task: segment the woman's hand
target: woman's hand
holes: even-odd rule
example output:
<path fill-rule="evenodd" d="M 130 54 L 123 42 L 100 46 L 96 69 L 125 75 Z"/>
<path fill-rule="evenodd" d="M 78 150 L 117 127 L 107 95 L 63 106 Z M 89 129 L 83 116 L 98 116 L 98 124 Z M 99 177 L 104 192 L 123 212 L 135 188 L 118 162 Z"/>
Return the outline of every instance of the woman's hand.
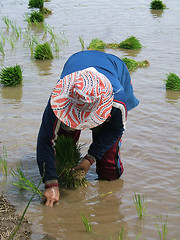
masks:
<path fill-rule="evenodd" d="M 60 197 L 59 187 L 54 187 L 55 186 L 45 189 L 44 195 L 42 201 L 43 202 L 45 203 L 45 206 L 49 207 L 53 207 L 54 203 L 56 206 L 56 203 L 57 205 Z"/>
<path fill-rule="evenodd" d="M 80 161 L 79 165 L 73 168 L 72 167 L 72 171 L 82 170 L 86 171 L 84 172 L 87 173 L 91 165 L 91 164 L 87 159 L 83 158 L 81 162 Z"/>

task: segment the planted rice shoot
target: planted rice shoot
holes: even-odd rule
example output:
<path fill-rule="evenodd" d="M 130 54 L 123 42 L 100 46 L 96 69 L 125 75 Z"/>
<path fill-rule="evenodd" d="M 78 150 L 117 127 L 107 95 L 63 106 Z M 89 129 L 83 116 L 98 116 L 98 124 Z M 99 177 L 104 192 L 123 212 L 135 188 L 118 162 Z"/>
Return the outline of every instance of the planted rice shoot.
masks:
<path fill-rule="evenodd" d="M 79 40 L 83 51 L 85 48 L 84 40 L 83 36 L 79 36 Z"/>
<path fill-rule="evenodd" d="M 140 194 L 138 194 L 134 193 L 134 197 L 133 198 L 137 213 L 140 219 L 142 219 L 142 218 L 145 214 L 146 209 L 147 205 L 147 200 L 146 202 L 144 196 L 141 197 Z"/>
<path fill-rule="evenodd" d="M 3 18 L 2 16 L 2 19 L 6 25 L 6 26 L 8 30 L 12 22 L 11 21 L 8 17 L 4 16 Z"/>
<path fill-rule="evenodd" d="M 43 44 L 38 44 L 35 48 L 34 58 L 38 60 L 53 59 L 53 55 L 50 44 L 47 42 Z"/>
<path fill-rule="evenodd" d="M 85 173 L 83 170 L 79 170 L 71 172 L 72 168 L 78 165 L 82 158 L 80 150 L 81 150 L 82 146 L 82 145 L 75 144 L 74 140 L 70 137 L 66 137 L 62 135 L 57 138 L 55 146 L 56 152 L 56 171 L 59 177 L 60 182 L 67 188 L 79 188 L 77 187 L 83 186 L 83 187 L 87 186 L 87 181 L 85 178 Z"/>
<path fill-rule="evenodd" d="M 86 232 L 92 232 L 92 228 L 90 216 L 88 217 L 86 217 L 82 212 L 81 215 L 82 219 Z"/>
<path fill-rule="evenodd" d="M 132 59 L 128 58 L 124 57 L 126 58 L 122 58 L 122 59 L 125 63 L 127 67 L 129 70 L 130 71 L 132 71 L 138 68 L 139 66 L 140 68 L 149 66 L 149 62 L 147 60 L 141 61 L 138 62 Z"/>
<path fill-rule="evenodd" d="M 45 165 L 43 165 L 43 175 L 40 180 L 38 186 L 37 184 L 37 188 L 35 185 L 35 190 L 28 203 L 26 206 L 22 215 L 19 223 L 14 231 L 13 231 L 8 239 L 9 240 L 14 239 L 14 237 L 16 234 L 21 225 L 22 222 L 28 209 L 28 208 L 34 197 L 38 192 L 40 185 L 42 182 L 44 176 L 45 170 Z"/>
<path fill-rule="evenodd" d="M 14 67 L 6 67 L 1 70 L 0 75 L 0 81 L 3 85 L 8 86 L 14 86 L 18 85 L 22 83 L 22 71 L 20 66 L 16 64 Z"/>
<path fill-rule="evenodd" d="M 93 39 L 92 39 L 88 47 L 88 50 L 91 50 L 104 51 L 105 47 L 106 47 L 106 43 L 100 39 L 96 38 L 95 38 Z"/>
<path fill-rule="evenodd" d="M 3 147 L 3 152 L 2 157 L 0 154 L 0 168 L 5 178 L 7 178 L 8 174 L 7 158 L 7 152 L 5 147 Z"/>
<path fill-rule="evenodd" d="M 4 50 L 3 44 L 4 43 L 0 42 L 0 53 L 4 56 L 5 55 Z"/>
<path fill-rule="evenodd" d="M 121 230 L 117 239 L 118 240 L 123 240 L 124 231 L 124 227 L 121 227 Z M 112 236 L 111 239 L 112 240 L 113 240 Z"/>
<path fill-rule="evenodd" d="M 167 232 L 168 234 L 167 221 L 167 216 L 166 219 L 164 223 L 162 221 L 162 217 L 161 220 L 161 226 L 159 229 L 159 227 L 156 223 L 157 231 L 158 229 L 159 239 L 162 240 L 166 240 Z"/>
<path fill-rule="evenodd" d="M 154 0 L 152 1 L 151 1 L 150 5 L 150 9 L 157 10 L 161 10 L 166 9 L 166 5 L 160 0 Z"/>
<path fill-rule="evenodd" d="M 138 49 L 142 48 L 142 46 L 140 42 L 136 37 L 132 36 L 130 36 L 130 37 L 119 43 L 108 43 L 107 46 L 108 48 L 112 48 L 117 49 L 117 48 L 128 49 Z"/>
<path fill-rule="evenodd" d="M 43 197 L 43 193 L 39 190 L 39 188 L 37 189 L 36 185 L 32 179 L 27 177 L 27 173 L 28 172 L 24 173 L 25 172 L 23 168 L 22 164 L 21 162 L 16 165 L 16 171 L 14 170 L 11 171 L 12 176 L 14 179 L 14 181 L 12 183 L 13 185 L 18 187 L 18 188 L 26 190 L 30 192 L 37 192 L 37 194 L 41 197 Z"/>
<path fill-rule="evenodd" d="M 167 79 L 165 80 L 166 88 L 167 89 L 180 91 L 180 78 L 174 73 L 170 73 L 167 75 Z"/>
<path fill-rule="evenodd" d="M 44 21 L 44 17 L 43 14 L 37 11 L 33 11 L 30 15 L 30 17 L 29 17 L 31 22 L 35 22 L 33 23 L 39 22 L 43 22 Z"/>

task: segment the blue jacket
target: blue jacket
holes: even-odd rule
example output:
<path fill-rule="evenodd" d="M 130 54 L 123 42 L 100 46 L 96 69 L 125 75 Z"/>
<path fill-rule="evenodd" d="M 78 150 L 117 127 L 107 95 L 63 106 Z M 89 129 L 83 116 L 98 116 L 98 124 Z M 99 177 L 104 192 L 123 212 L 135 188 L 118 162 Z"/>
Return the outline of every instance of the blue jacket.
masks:
<path fill-rule="evenodd" d="M 139 100 L 134 96 L 133 89 L 130 76 L 127 68 L 125 64 L 122 60 L 117 57 L 113 55 L 98 51 L 87 50 L 76 53 L 69 58 L 65 64 L 60 78 L 77 71 L 82 70 L 89 67 L 94 67 L 98 71 L 106 76 L 110 81 L 113 87 L 114 98 L 112 110 L 110 119 L 102 124 L 105 127 L 101 127 L 98 136 L 92 143 L 89 148 L 88 153 L 94 157 L 96 161 L 100 161 L 101 157 L 105 154 L 106 151 L 110 149 L 113 144 L 121 137 L 125 129 L 125 125 L 127 117 L 127 112 L 139 104 Z M 55 164 L 55 154 L 54 145 L 57 138 L 61 123 L 59 119 L 57 119 L 51 108 L 50 99 L 44 112 L 41 125 L 38 136 L 37 145 L 37 160 L 41 175 L 43 174 L 43 163 L 45 163 L 45 175 L 43 181 L 54 180 L 59 179 L 56 173 Z"/>

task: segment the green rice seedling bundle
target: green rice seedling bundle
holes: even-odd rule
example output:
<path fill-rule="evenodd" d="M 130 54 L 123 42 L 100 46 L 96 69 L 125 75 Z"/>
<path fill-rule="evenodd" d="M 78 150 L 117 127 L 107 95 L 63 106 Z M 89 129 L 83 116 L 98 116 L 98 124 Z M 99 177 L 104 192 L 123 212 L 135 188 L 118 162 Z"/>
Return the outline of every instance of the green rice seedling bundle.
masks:
<path fill-rule="evenodd" d="M 40 9 L 40 12 L 45 15 L 51 14 L 53 12 L 45 7 L 44 7 Z"/>
<path fill-rule="evenodd" d="M 106 43 L 101 40 L 97 38 L 94 39 L 93 38 L 88 47 L 88 50 L 93 50 L 104 51 L 105 47 L 106 47 Z"/>
<path fill-rule="evenodd" d="M 122 58 L 122 59 L 125 63 L 129 71 L 132 71 L 138 68 L 139 67 L 145 67 L 149 66 L 149 62 L 146 60 L 138 62 L 132 59 L 128 58 L 124 57 L 126 58 Z"/>
<path fill-rule="evenodd" d="M 132 36 L 130 36 L 130 37 L 126 39 L 120 43 L 119 44 L 119 48 L 128 49 L 140 49 L 142 46 L 140 42 L 136 37 Z"/>
<path fill-rule="evenodd" d="M 37 8 L 42 9 L 44 5 L 44 0 L 29 0 L 28 6 L 31 8 Z"/>
<path fill-rule="evenodd" d="M 157 10 L 162 10 L 166 8 L 166 5 L 160 0 L 154 0 L 152 1 L 151 1 L 150 5 L 150 9 Z"/>
<path fill-rule="evenodd" d="M 20 66 L 16 64 L 14 67 L 8 67 L 8 68 L 6 67 L 1 70 L 0 75 L 0 81 L 3 85 L 8 86 L 14 86 L 18 85 L 22 83 L 22 71 Z"/>
<path fill-rule="evenodd" d="M 80 186 L 87 186 L 87 181 L 85 177 L 85 173 L 83 170 L 79 170 L 71 172 L 72 168 L 78 165 L 78 164 L 81 160 L 82 159 L 80 150 L 81 150 L 82 145 L 75 144 L 73 139 L 71 137 L 59 136 L 56 141 L 55 147 L 56 153 L 56 170 L 59 177 L 59 182 L 67 188 L 77 188 Z"/>
<path fill-rule="evenodd" d="M 167 79 L 165 80 L 166 88 L 167 89 L 180 91 L 180 78 L 174 73 L 170 73 L 167 75 Z"/>
<path fill-rule="evenodd" d="M 35 182 L 30 178 L 29 178 L 24 173 L 24 171 L 21 161 L 18 165 L 17 163 L 17 167 L 16 171 L 12 170 L 11 173 L 14 179 L 15 180 L 11 183 L 14 185 L 20 188 L 21 189 L 28 190 L 26 191 L 33 192 L 37 192 L 37 194 L 41 197 L 43 197 L 43 193 L 39 190 L 39 188 L 37 189 Z"/>
<path fill-rule="evenodd" d="M 38 44 L 35 49 L 34 58 L 39 60 L 52 59 L 53 59 L 53 56 L 50 44 L 47 42 L 43 44 Z"/>
<path fill-rule="evenodd" d="M 43 22 L 44 21 L 44 17 L 42 13 L 35 11 L 31 13 L 30 16 L 30 21 L 33 22 Z"/>

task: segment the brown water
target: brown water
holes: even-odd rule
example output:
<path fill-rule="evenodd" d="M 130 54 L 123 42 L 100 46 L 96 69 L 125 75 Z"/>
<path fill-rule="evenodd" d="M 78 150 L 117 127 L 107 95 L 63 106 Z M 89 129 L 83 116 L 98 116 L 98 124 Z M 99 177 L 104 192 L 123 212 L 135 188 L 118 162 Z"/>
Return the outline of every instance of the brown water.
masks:
<path fill-rule="evenodd" d="M 75 52 L 81 50 L 79 36 L 83 36 L 86 48 L 93 38 L 99 38 L 106 42 L 120 42 L 131 35 L 136 36 L 144 47 L 139 51 L 133 51 L 107 50 L 119 57 L 129 57 L 139 61 L 147 59 L 150 63 L 149 67 L 135 70 L 131 75 L 136 96 L 141 100 L 140 105 L 129 113 L 126 131 L 124 135 L 121 153 L 125 171 L 121 179 L 114 182 L 96 181 L 95 167 L 93 165 L 87 176 L 90 183 L 86 189 L 70 190 L 62 190 L 60 203 L 57 207 L 49 209 L 40 204 L 40 199 L 35 197 L 28 210 L 26 215 L 32 224 L 32 240 L 45 239 L 79 240 L 94 239 L 117 239 L 120 229 L 124 226 L 124 238 L 132 240 L 141 232 L 139 239 L 159 239 L 156 223 L 161 230 L 161 217 L 163 224 L 167 216 L 168 239 L 180 239 L 180 194 L 178 190 L 180 185 L 180 91 L 166 91 L 164 81 L 168 72 L 173 72 L 180 76 L 180 0 L 166 0 L 167 9 L 162 12 L 149 10 L 149 1 L 141 0 L 137 1 L 97 0 L 88 1 L 78 0 L 61 1 L 55 0 L 45 2 L 45 6 L 54 13 L 45 19 L 45 23 L 51 26 L 59 37 L 65 36 L 68 41 L 68 45 L 61 45 L 59 54 L 51 61 L 34 61 L 31 57 L 30 50 L 25 47 L 24 35 L 14 42 L 16 43 L 13 49 L 8 41 L 12 32 L 11 27 L 8 31 L 2 17 L 6 16 L 20 27 L 25 35 L 28 25 L 23 15 L 30 12 L 27 6 L 29 1 L 17 0 L 0 0 L 0 34 L 6 37 L 4 49 L 5 57 L 0 52 L 0 67 L 20 64 L 23 69 L 23 86 L 10 88 L 0 86 L 0 124 L 1 138 L 0 143 L 1 149 L 6 146 L 9 166 L 13 166 L 21 160 L 27 168 L 28 175 L 38 183 L 40 178 L 37 167 L 35 154 L 37 133 L 39 128 L 43 111 L 53 87 L 60 75 L 63 65 L 69 56 Z M 18 211 L 22 213 L 31 195 L 20 191 L 6 183 L 2 188 L 12 202 L 17 206 Z M 134 191 L 147 198 L 146 216 L 140 221 L 133 202 Z M 82 211 L 87 217 L 91 216 L 92 228 L 95 234 L 85 232 L 81 217 Z M 84 131 L 81 138 L 81 143 L 87 143 L 86 151 L 91 141 L 91 131 Z M 43 31 L 33 26 L 28 30 L 43 42 Z M 1 184 L 4 180 L 1 173 Z"/>

